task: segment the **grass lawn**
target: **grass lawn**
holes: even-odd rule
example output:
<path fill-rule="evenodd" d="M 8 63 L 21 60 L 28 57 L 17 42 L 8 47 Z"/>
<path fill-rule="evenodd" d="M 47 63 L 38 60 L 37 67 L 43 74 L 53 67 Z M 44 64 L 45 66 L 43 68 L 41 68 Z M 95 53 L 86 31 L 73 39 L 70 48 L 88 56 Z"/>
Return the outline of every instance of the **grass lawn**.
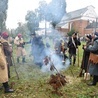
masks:
<path fill-rule="evenodd" d="M 50 92 L 54 90 L 52 88 L 48 83 L 50 78 L 50 74 L 48 73 L 42 73 L 39 67 L 36 67 L 36 65 L 34 65 L 32 61 L 32 57 L 27 56 L 27 63 L 23 64 L 24 63 L 17 64 L 15 60 L 15 65 L 19 76 L 19 80 L 18 80 L 16 75 L 14 66 L 11 66 L 11 77 L 9 82 L 11 86 L 12 86 L 14 90 L 15 88 L 15 92 L 10 94 L 4 94 L 3 90 L 0 90 L 0 98 L 98 98 L 98 83 L 96 86 L 90 87 L 86 84 L 92 80 L 92 77 L 91 80 L 87 81 L 84 80 L 83 77 L 76 77 L 79 75 L 81 63 L 82 55 L 83 51 L 81 47 L 82 47 L 82 44 L 79 48 L 79 55 L 77 53 L 77 61 L 75 66 L 72 65 L 66 70 L 61 71 L 61 74 L 65 75 L 67 79 L 68 83 L 63 87 L 59 91 L 63 93 L 63 96 L 59 96 L 55 94 L 53 94 Z M 15 55 L 14 58 L 16 61 Z M 78 55 L 79 56 L 79 60 L 78 57 Z M 11 84 L 14 83 L 13 85 Z"/>

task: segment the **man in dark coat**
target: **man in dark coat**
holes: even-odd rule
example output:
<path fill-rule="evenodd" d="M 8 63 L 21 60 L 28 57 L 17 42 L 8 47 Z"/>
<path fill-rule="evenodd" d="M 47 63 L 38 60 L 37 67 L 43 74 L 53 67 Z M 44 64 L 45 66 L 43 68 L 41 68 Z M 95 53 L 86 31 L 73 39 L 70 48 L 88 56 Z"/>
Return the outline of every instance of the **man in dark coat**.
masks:
<path fill-rule="evenodd" d="M 98 62 L 98 58 L 97 58 L 97 61 L 93 61 L 89 63 L 89 73 L 93 76 L 93 81 L 92 82 L 88 84 L 89 86 L 95 86 L 98 81 L 98 63 L 95 63 L 95 62 Z M 95 57 L 97 57 L 98 56 L 98 33 L 95 33 L 95 35 L 96 37 L 94 39 L 93 45 L 91 45 L 85 49 L 86 49 L 87 51 L 90 51 L 90 53 L 92 53 L 94 55 L 93 58 L 91 58 L 91 59 L 95 60 L 96 59 Z M 97 35 L 97 36 L 96 35 Z M 89 59 L 90 59 L 90 58 Z M 94 58 L 94 59 L 93 58 Z"/>
<path fill-rule="evenodd" d="M 79 76 L 81 77 L 83 74 L 83 70 L 85 70 L 85 74 L 88 70 L 88 63 L 90 52 L 85 50 L 84 47 L 86 46 L 87 47 L 92 44 L 92 35 L 88 35 L 85 37 L 86 41 L 86 45 L 83 45 L 83 51 L 84 49 L 83 54 L 81 65 L 81 70 Z"/>
<path fill-rule="evenodd" d="M 40 68 L 43 64 L 43 60 L 46 55 L 45 50 L 45 46 L 41 36 L 39 36 L 34 33 L 31 34 L 32 37 L 28 43 L 31 43 L 31 54 L 33 57 L 34 62 L 35 64 L 40 66 Z"/>
<path fill-rule="evenodd" d="M 74 32 L 71 38 L 70 37 L 67 45 L 69 49 L 68 53 L 69 52 L 70 65 L 72 62 L 72 55 L 73 57 L 73 66 L 75 64 L 76 60 L 76 50 L 78 47 L 78 45 L 81 45 L 80 41 L 77 37 L 77 33 Z"/>

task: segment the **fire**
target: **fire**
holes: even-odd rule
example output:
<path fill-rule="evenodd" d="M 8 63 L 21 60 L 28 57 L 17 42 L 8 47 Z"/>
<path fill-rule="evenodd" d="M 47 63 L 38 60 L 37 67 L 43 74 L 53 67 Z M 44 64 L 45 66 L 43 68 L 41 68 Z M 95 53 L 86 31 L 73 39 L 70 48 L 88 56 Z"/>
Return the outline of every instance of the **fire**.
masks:
<path fill-rule="evenodd" d="M 56 71 L 56 74 L 53 74 L 50 76 L 49 83 L 52 87 L 54 89 L 53 93 L 56 93 L 57 95 L 61 95 L 63 94 L 59 92 L 59 89 L 64 86 L 65 86 L 65 85 L 67 82 L 67 80 L 65 76 L 61 74 L 60 73 L 55 66 L 53 62 L 54 61 L 52 61 L 50 56 L 46 56 L 43 61 L 44 61 L 44 63 L 46 66 L 49 66 L 50 71 Z M 48 64 L 49 64 L 50 65 L 48 65 Z"/>
<path fill-rule="evenodd" d="M 51 85 L 54 90 L 53 93 L 55 93 L 59 95 L 61 95 L 63 94 L 57 91 L 62 87 L 65 86 L 66 82 L 67 83 L 66 77 L 65 76 L 60 74 L 61 73 L 58 73 L 54 75 L 52 74 L 50 77 L 49 84 Z"/>

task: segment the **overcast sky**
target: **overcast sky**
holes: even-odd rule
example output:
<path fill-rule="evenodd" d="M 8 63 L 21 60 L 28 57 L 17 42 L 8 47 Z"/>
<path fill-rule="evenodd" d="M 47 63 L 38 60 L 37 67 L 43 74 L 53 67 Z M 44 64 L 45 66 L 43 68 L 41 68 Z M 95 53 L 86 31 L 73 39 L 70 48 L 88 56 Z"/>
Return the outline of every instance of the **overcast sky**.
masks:
<path fill-rule="evenodd" d="M 25 15 L 26 15 L 28 10 L 32 10 L 38 7 L 38 2 L 41 0 L 9 0 L 8 9 L 7 13 L 8 17 L 7 15 L 7 21 L 6 22 L 7 28 L 11 28 L 9 29 L 14 28 L 18 27 L 17 26 L 18 21 L 19 22 L 23 22 L 24 24 L 25 19 Z M 67 5 L 66 10 L 68 12 L 76 10 L 87 6 L 92 5 L 95 7 L 95 10 L 98 16 L 98 0 L 66 0 Z M 51 0 L 46 0 L 48 2 Z"/>

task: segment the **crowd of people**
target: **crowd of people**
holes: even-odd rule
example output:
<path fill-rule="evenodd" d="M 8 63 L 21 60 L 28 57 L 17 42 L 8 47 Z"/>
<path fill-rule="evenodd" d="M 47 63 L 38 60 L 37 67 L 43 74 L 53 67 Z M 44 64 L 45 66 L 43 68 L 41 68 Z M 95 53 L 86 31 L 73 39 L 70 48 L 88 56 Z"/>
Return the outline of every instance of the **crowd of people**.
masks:
<path fill-rule="evenodd" d="M 98 32 L 96 32 L 92 35 L 87 35 L 86 38 L 87 38 L 86 41 L 86 45 L 83 46 L 84 53 L 83 54 L 83 59 L 81 64 L 81 68 L 83 71 L 84 69 L 86 73 L 91 73 L 89 74 L 93 77 L 93 81 L 90 83 L 87 84 L 90 86 L 95 86 L 97 84 L 98 80 Z M 81 77 L 82 72 L 81 70 L 80 75 Z"/>
<path fill-rule="evenodd" d="M 97 84 L 98 80 L 98 55 L 97 57 L 98 51 L 98 33 L 96 32 L 95 31 L 94 35 L 87 35 L 86 38 L 86 45 L 83 45 L 83 55 L 81 63 L 81 70 L 79 76 L 81 77 L 83 75 L 83 71 L 84 69 L 85 73 L 91 73 L 89 74 L 93 77 L 93 81 L 87 85 L 91 86 L 95 86 Z M 31 44 L 31 54 L 29 55 L 32 55 L 34 59 L 34 62 L 35 64 L 40 66 L 40 68 L 43 64 L 43 60 L 47 55 L 46 49 L 49 49 L 50 47 L 49 43 L 47 42 L 45 47 L 43 40 L 42 41 L 42 37 L 38 36 L 37 37 L 35 33 L 31 33 L 31 38 L 29 42 L 25 42 L 21 33 L 20 33 L 15 37 L 14 41 L 13 41 L 16 46 L 17 53 L 16 51 L 17 59 L 17 63 L 20 63 L 20 58 L 22 58 L 22 63 L 26 63 L 26 55 L 27 55 L 24 44 Z M 15 91 L 9 87 L 8 81 L 10 78 L 10 66 L 12 66 L 12 55 L 13 49 L 11 44 L 10 43 L 9 38 L 9 34 L 6 32 L 2 32 L 0 38 L 0 47 L 1 55 L 0 60 L 1 58 L 0 69 L 0 81 L 3 85 L 5 94 L 6 93 L 11 93 Z M 66 58 L 69 58 L 70 60 L 70 65 L 75 65 L 76 63 L 76 58 L 78 46 L 82 45 L 80 40 L 77 36 L 77 33 L 75 32 L 74 31 L 72 35 L 69 39 L 67 43 L 66 40 L 62 39 L 56 39 L 54 43 L 54 48 L 55 54 L 59 56 L 61 59 L 63 64 L 65 64 L 66 60 Z M 69 54 L 67 57 L 67 49 Z"/>

